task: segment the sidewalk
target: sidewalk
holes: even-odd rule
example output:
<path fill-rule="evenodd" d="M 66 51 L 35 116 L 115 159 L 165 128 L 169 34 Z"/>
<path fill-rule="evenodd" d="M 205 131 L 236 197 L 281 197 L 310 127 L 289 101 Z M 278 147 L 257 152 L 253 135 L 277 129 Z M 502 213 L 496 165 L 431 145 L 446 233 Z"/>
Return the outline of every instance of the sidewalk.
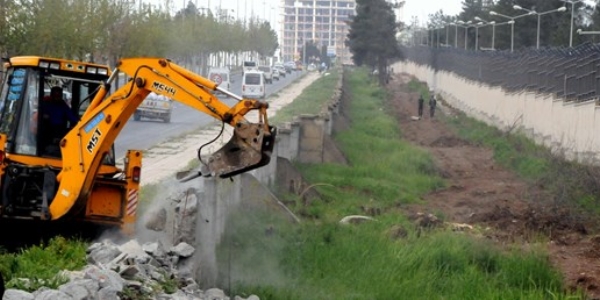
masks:
<path fill-rule="evenodd" d="M 174 174 L 187 168 L 191 161 L 198 160 L 197 156 L 197 152 L 200 146 L 209 142 L 217 136 L 221 128 L 221 124 L 215 120 L 214 124 L 208 126 L 195 133 L 159 144 L 149 150 L 144 152 L 142 170 L 141 182 L 142 186 L 149 184 L 153 184 L 158 183 Z M 316 72 L 311 72 L 298 81 L 286 87 L 278 92 L 276 97 L 268 98 L 269 102 L 268 116 L 273 117 L 278 110 L 292 102 L 308 86 L 322 76 Z M 203 156 L 216 151 L 224 145 L 232 136 L 233 128 L 226 124 L 222 135 L 213 143 L 204 147 L 201 152 Z M 258 122 L 258 113 L 252 112 L 245 116 L 250 122 Z"/>

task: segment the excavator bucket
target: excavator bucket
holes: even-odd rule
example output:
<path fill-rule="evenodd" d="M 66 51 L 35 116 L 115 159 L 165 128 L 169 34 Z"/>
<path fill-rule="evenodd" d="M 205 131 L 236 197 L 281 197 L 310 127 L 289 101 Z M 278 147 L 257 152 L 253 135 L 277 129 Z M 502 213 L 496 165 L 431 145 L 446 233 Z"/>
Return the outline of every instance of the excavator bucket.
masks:
<path fill-rule="evenodd" d="M 211 176 L 215 177 L 226 178 L 242 173 L 267 165 L 270 161 L 274 146 L 276 131 L 274 127 L 270 126 L 266 129 L 264 125 L 260 124 L 246 123 L 248 124 L 241 124 L 235 127 L 232 137 L 226 144 L 209 158 L 208 167 Z"/>
<path fill-rule="evenodd" d="M 201 176 L 227 178 L 267 165 L 270 161 L 274 146 L 276 131 L 274 127 L 257 124 L 249 123 L 247 124 L 241 124 L 235 127 L 232 137 L 224 146 L 209 157 L 206 165 L 202 166 L 199 171 L 186 171 L 176 174 L 177 179 L 184 182 Z M 199 157 L 201 161 L 205 160 Z"/>

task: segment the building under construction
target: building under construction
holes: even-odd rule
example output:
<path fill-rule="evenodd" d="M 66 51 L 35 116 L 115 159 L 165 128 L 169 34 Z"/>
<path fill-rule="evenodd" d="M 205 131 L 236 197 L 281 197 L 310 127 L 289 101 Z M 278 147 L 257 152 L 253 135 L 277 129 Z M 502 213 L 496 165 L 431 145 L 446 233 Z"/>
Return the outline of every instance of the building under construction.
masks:
<path fill-rule="evenodd" d="M 348 48 L 344 44 L 349 28 L 347 22 L 350 16 L 355 15 L 355 10 L 356 4 L 354 0 L 282 0 L 283 18 L 283 22 L 280 27 L 280 42 L 281 56 L 284 61 L 299 60 L 301 56 L 302 47 L 303 43 L 311 41 L 321 50 L 323 46 L 327 46 L 328 55 L 335 56 L 340 59 L 345 63 L 351 63 L 351 55 Z"/>

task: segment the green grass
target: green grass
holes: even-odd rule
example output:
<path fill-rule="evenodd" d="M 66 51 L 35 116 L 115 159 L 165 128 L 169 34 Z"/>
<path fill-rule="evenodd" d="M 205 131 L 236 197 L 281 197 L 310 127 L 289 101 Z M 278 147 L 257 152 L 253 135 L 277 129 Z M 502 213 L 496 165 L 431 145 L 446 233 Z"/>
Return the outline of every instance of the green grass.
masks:
<path fill-rule="evenodd" d="M 232 293 L 244 296 L 255 294 L 262 299 L 578 299 L 582 297 L 564 293 L 560 274 L 550 266 L 546 253 L 532 244 L 529 251 L 518 249 L 501 249 L 476 236 L 442 229 L 421 232 L 397 209 L 404 204 L 419 201 L 422 195 L 443 186 L 430 156 L 402 141 L 395 117 L 386 114 L 385 93 L 373 84 L 361 84 L 368 81 L 368 73 L 363 69 L 347 74 L 352 100 L 350 107 L 352 126 L 348 131 L 338 134 L 335 138 L 350 162 L 348 166 L 329 164 L 297 165 L 309 182 L 323 184 L 315 187 L 322 196 L 322 200 L 314 200 L 303 207 L 296 195 L 281 195 L 281 199 L 297 201 L 292 207 L 297 214 L 304 216 L 302 223 L 296 225 L 276 220 L 274 212 L 258 214 L 246 210 L 243 218 L 233 217 L 219 251 L 221 264 L 219 270 L 231 270 L 221 279 L 223 288 L 230 287 Z M 381 214 L 376 216 L 377 221 L 350 226 L 339 225 L 338 221 L 344 216 L 352 214 L 364 214 L 359 206 L 374 206 L 381 209 Z M 397 227 L 405 228 L 407 234 L 406 238 L 393 238 L 390 233 Z M 265 234 L 265 228 L 272 228 L 271 234 Z"/>
<path fill-rule="evenodd" d="M 86 255 L 87 243 L 78 240 L 66 239 L 60 236 L 52 239 L 46 244 L 42 244 L 30 247 L 18 253 L 4 253 L 0 254 L 0 269 L 5 279 L 7 288 L 15 288 L 30 291 L 34 291 L 43 286 L 51 288 L 56 288 L 60 285 L 67 282 L 67 278 L 58 276 L 59 272 L 63 270 L 81 270 L 86 264 Z M 18 280 L 20 278 L 24 278 L 29 279 L 29 283 Z"/>
<path fill-rule="evenodd" d="M 324 104 L 331 99 L 335 90 L 335 87 L 340 77 L 340 69 L 335 68 L 330 71 L 330 75 L 322 76 L 302 91 L 302 93 L 290 104 L 280 109 L 269 121 L 271 123 L 277 125 L 282 123 L 291 121 L 293 117 L 302 114 L 319 114 L 321 111 Z"/>

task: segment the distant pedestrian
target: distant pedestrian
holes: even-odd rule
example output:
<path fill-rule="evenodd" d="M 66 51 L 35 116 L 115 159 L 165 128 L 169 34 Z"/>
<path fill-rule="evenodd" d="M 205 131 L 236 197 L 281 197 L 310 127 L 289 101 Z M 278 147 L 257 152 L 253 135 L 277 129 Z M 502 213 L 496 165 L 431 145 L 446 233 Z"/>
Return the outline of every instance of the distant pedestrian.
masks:
<path fill-rule="evenodd" d="M 432 94 L 429 101 L 430 115 L 431 118 L 435 117 L 434 116 L 437 103 L 436 98 L 435 100 L 435 95 Z"/>
<path fill-rule="evenodd" d="M 422 95 L 420 95 L 418 101 L 418 114 L 419 118 L 422 118 L 424 106 L 424 99 Z"/>

